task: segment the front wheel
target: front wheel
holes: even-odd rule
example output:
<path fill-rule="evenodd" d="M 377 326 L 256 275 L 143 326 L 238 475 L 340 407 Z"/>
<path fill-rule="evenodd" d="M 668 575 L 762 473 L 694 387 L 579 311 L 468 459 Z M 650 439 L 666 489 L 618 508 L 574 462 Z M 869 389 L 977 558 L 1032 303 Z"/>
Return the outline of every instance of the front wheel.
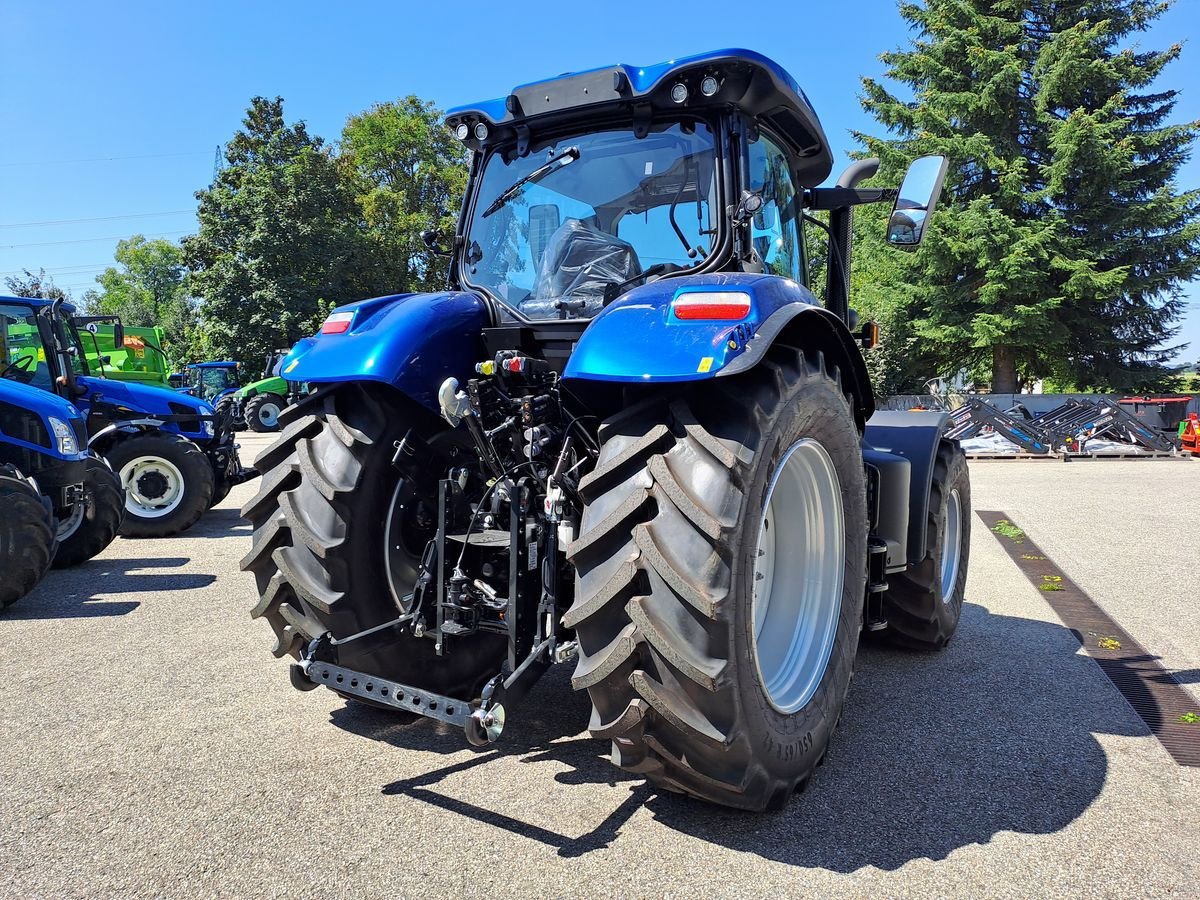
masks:
<path fill-rule="evenodd" d="M 591 734 L 611 740 L 613 762 L 666 788 L 725 805 L 755 810 L 779 806 L 808 779 L 825 754 L 850 682 L 863 609 L 867 529 L 865 487 L 858 431 L 836 371 L 820 358 L 779 347 L 758 369 L 738 379 L 717 379 L 672 399 L 650 400 L 604 423 L 597 467 L 579 486 L 586 502 L 579 537 L 569 548 L 578 573 L 576 598 L 563 623 L 575 628 L 581 651 L 572 684 L 588 690 L 593 706 Z"/>
<path fill-rule="evenodd" d="M 261 433 L 276 432 L 279 428 L 279 416 L 286 405 L 285 400 L 279 395 L 267 392 L 258 394 L 246 402 L 244 409 L 247 427 L 253 431 Z"/>
<path fill-rule="evenodd" d="M 71 567 L 91 559 L 108 546 L 118 534 L 125 514 L 125 493 L 120 480 L 106 461 L 98 456 L 90 455 L 85 464 L 84 499 L 74 506 L 67 517 L 59 523 L 57 534 L 59 548 L 53 563 L 55 568 Z"/>
<path fill-rule="evenodd" d="M 50 513 L 33 483 L 10 466 L 0 466 L 0 573 L 0 610 L 24 596 L 38 583 L 48 568 L 55 553 L 55 537 Z"/>
<path fill-rule="evenodd" d="M 889 577 L 889 587 L 884 596 L 884 607 L 888 625 L 884 635 L 894 643 L 920 650 L 938 650 L 945 646 L 956 630 L 961 615 L 969 557 L 971 524 L 971 496 L 967 460 L 956 441 L 943 440 L 939 446 L 935 460 L 926 521 L 926 554 L 922 560 L 902 574 Z"/>
<path fill-rule="evenodd" d="M 214 472 L 204 452 L 194 443 L 178 435 L 161 431 L 140 433 L 120 440 L 105 456 L 117 474 L 126 493 L 125 518 L 120 533 L 128 537 L 163 537 L 180 533 L 193 525 L 208 508 L 214 491 Z"/>

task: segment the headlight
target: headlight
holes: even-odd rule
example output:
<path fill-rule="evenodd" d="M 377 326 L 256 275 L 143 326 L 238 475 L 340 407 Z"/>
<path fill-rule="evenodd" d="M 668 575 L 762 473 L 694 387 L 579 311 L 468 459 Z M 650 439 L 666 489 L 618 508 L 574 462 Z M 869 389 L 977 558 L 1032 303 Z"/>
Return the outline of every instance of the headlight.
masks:
<path fill-rule="evenodd" d="M 64 455 L 75 455 L 80 451 L 74 433 L 69 424 L 55 417 L 49 417 L 49 422 L 57 440 L 58 452 Z"/>
<path fill-rule="evenodd" d="M 207 437 L 211 437 L 215 434 L 214 424 L 212 421 L 206 420 L 202 420 L 200 424 L 200 433 Z"/>

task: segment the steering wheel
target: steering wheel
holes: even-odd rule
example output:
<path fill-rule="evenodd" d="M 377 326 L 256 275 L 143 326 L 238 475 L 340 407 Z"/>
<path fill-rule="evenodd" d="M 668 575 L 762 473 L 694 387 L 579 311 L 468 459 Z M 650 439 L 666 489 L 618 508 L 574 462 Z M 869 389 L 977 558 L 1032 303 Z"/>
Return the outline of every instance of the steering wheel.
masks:
<path fill-rule="evenodd" d="M 0 373 L 0 377 L 13 379 L 26 384 L 31 383 L 36 371 L 36 362 L 33 356 L 20 356 L 8 364 Z"/>

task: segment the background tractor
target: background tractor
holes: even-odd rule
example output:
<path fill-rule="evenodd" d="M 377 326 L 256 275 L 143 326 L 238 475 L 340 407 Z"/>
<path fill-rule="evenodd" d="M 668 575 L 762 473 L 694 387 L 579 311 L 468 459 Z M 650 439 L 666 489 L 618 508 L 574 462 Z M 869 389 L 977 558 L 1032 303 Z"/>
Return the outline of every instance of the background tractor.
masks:
<path fill-rule="evenodd" d="M 231 431 L 214 422 L 214 409 L 204 400 L 164 388 L 91 375 L 79 326 L 93 323 L 90 318 L 73 316 L 74 308 L 64 302 L 32 298 L 0 297 L 0 313 L 18 339 L 12 343 L 6 378 L 57 394 L 77 406 L 85 418 L 87 446 L 108 461 L 125 491 L 126 512 L 121 533 L 133 537 L 155 537 L 175 534 L 191 526 L 209 507 L 222 499 L 232 486 L 256 474 L 241 465 Z M 115 344 L 124 346 L 123 330 L 116 321 Z"/>
<path fill-rule="evenodd" d="M 279 417 L 295 387 L 283 378 L 281 373 L 283 362 L 289 350 L 276 350 L 267 356 L 261 379 L 246 385 L 216 402 L 217 414 L 228 413 L 235 427 L 244 427 L 256 432 L 273 432 L 279 430 Z"/>
<path fill-rule="evenodd" d="M 24 356 L 12 357 L 6 337 L 7 317 L 0 311 L 0 573 L 0 609 L 27 593 L 51 564 L 60 568 L 76 565 L 92 558 L 116 538 L 124 512 L 124 494 L 116 476 L 105 461 L 87 450 L 85 422 L 75 407 L 64 399 L 21 383 L 17 378 L 24 370 Z"/>
<path fill-rule="evenodd" d="M 816 113 L 792 78 L 773 61 L 750 51 L 727 50 L 645 67 L 617 65 L 516 88 L 504 98 L 451 110 L 446 124 L 473 154 L 468 189 L 455 235 L 425 234 L 430 248 L 450 255 L 450 284 L 444 292 L 378 297 L 341 307 L 291 352 L 287 374 L 312 390 L 281 414 L 281 437 L 260 456 L 262 488 L 243 510 L 256 529 L 244 566 L 253 572 L 278 655 L 293 655 L 292 682 L 460 726 L 475 745 L 496 740 L 511 722 L 516 703 L 550 664 L 576 658 L 572 684 L 591 697 L 591 734 L 610 743 L 613 763 L 673 791 L 748 810 L 780 805 L 813 775 L 840 717 L 863 629 L 922 650 L 944 647 L 959 623 L 970 529 L 970 489 L 965 460 L 940 413 L 877 413 L 861 350 L 874 343 L 874 326 L 859 328 L 849 308 L 851 209 L 863 203 L 893 202 L 890 244 L 914 249 L 928 226 L 947 163 L 940 156 L 917 159 L 899 190 L 859 187 L 879 162 L 859 161 L 827 188 L 833 158 Z M 831 263 L 824 303 L 812 294 L 804 231 L 828 228 Z"/>

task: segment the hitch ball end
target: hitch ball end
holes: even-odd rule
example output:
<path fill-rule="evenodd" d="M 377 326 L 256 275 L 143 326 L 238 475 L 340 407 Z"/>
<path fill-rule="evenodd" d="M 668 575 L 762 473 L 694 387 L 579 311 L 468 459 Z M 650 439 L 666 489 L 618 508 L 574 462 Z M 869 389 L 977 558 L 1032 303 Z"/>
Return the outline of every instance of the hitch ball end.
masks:
<path fill-rule="evenodd" d="M 506 719 L 505 708 L 500 704 L 496 704 L 487 709 L 475 709 L 466 722 L 464 728 L 468 742 L 474 746 L 482 746 L 496 741 L 503 731 Z"/>

